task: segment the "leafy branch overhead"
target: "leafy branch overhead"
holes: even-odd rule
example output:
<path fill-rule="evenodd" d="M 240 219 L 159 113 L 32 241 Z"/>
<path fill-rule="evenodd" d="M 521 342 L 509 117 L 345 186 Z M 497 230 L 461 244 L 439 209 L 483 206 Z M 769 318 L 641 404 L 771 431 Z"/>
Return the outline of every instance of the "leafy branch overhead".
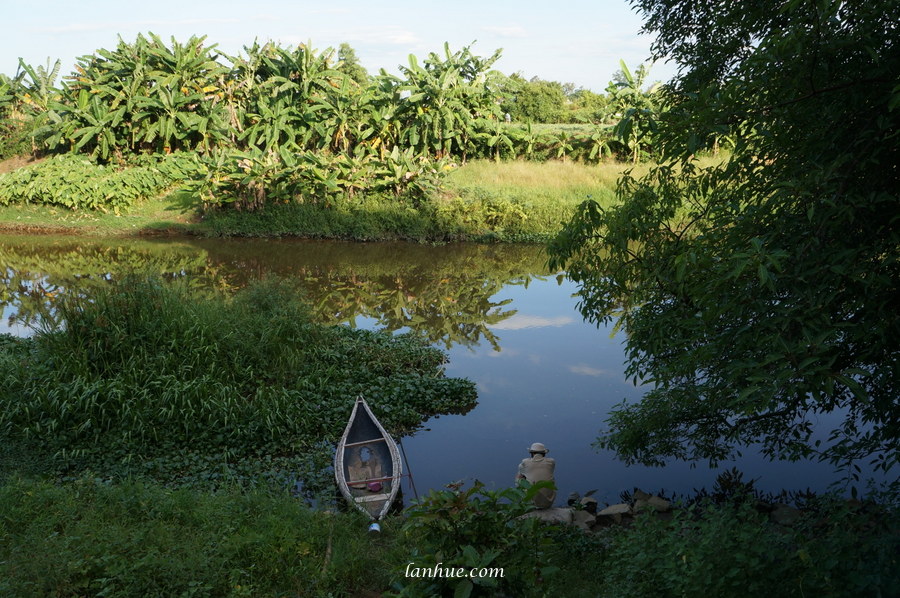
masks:
<path fill-rule="evenodd" d="M 619 205 L 606 211 L 588 202 L 557 238 L 552 248 L 553 261 L 580 282 L 581 311 L 596 322 L 615 318 L 627 329 L 628 374 L 650 386 L 641 403 L 618 406 L 598 444 L 617 450 L 628 462 L 661 463 L 667 458 L 722 460 L 734 456 L 744 445 L 758 443 L 771 458 L 794 459 L 814 455 L 853 472 L 854 461 L 865 458 L 884 471 L 900 462 L 900 344 L 900 314 L 898 310 L 900 223 L 896 73 L 900 71 L 897 30 L 890 2 L 770 2 L 705 5 L 679 0 L 641 0 L 634 3 L 647 16 L 647 32 L 658 34 L 655 53 L 677 59 L 683 66 L 680 77 L 657 92 L 668 108 L 656 121 L 656 145 L 664 160 L 643 178 L 625 177 L 619 184 Z M 693 156 L 705 140 L 727 134 L 735 146 L 729 161 L 701 168 Z M 819 421 L 832 423 L 831 435 L 815 434 Z"/>

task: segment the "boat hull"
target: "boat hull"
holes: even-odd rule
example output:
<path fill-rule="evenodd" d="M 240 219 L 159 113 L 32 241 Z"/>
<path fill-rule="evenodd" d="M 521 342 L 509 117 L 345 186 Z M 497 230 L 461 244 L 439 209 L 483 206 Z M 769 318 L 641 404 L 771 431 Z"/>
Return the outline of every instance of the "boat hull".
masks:
<path fill-rule="evenodd" d="M 336 449 L 335 460 L 335 475 L 338 486 L 345 499 L 374 520 L 379 520 L 388 512 L 399 491 L 402 472 L 402 466 L 398 448 L 391 436 L 386 432 L 363 398 L 359 397 L 354 405 L 350 418 Z"/>

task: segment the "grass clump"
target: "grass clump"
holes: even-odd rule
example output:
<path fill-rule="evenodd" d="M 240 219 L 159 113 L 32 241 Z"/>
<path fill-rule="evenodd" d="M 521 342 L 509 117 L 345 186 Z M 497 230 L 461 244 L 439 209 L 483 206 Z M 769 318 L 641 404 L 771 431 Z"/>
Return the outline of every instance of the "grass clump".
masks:
<path fill-rule="evenodd" d="M 11 597 L 44 596 L 72 597 L 83 596 L 136 597 L 154 596 L 233 597 L 356 595 L 361 591 L 388 587 L 391 547 L 374 543 L 362 532 L 366 525 L 361 514 L 336 515 L 312 511 L 285 494 L 225 491 L 214 494 L 183 489 L 171 490 L 141 483 L 106 485 L 86 478 L 65 487 L 15 478 L 0 488 L 0 594 Z"/>
<path fill-rule="evenodd" d="M 427 415 L 469 409 L 475 404 L 474 386 L 466 380 L 445 378 L 441 371 L 446 355 L 413 338 L 314 324 L 296 290 L 284 282 L 267 282 L 238 293 L 232 300 L 221 295 L 199 300 L 184 287 L 150 278 L 130 277 L 84 296 L 66 298 L 58 307 L 58 324 L 28 340 L 8 340 L 0 355 L 0 370 L 9 381 L 0 392 L 0 433 L 14 441 L 36 443 L 54 455 L 52 469 L 61 476 L 76 476 L 86 468 L 110 477 L 148 476 L 168 484 L 222 484 L 227 480 L 248 482 L 260 476 L 293 478 L 302 461 L 325 453 L 344 427 L 354 397 L 364 394 L 393 433 L 416 428 Z"/>

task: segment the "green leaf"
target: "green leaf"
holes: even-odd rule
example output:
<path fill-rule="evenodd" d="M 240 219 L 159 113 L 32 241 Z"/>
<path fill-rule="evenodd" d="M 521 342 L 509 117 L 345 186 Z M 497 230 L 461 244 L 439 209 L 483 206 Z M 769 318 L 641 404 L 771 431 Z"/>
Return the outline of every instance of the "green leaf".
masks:
<path fill-rule="evenodd" d="M 473 585 L 472 581 L 467 578 L 461 580 L 456 586 L 454 592 L 454 598 L 468 598 L 470 597 L 474 586 Z"/>

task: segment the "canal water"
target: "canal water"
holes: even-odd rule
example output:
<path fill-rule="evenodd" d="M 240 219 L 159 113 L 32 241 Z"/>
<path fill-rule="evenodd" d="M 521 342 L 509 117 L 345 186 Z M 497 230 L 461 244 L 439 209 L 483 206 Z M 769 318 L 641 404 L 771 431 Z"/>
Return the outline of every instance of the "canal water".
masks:
<path fill-rule="evenodd" d="M 717 472 L 704 464 L 672 463 L 663 468 L 627 467 L 608 452 L 599 452 L 591 447 L 610 409 L 622 401 L 638 401 L 642 391 L 624 377 L 624 335 L 584 321 L 577 309 L 576 286 L 561 273 L 549 272 L 540 246 L 456 245 L 427 246 L 396 243 L 352 243 L 293 240 L 230 240 L 176 239 L 94 240 L 71 237 L 0 235 L 0 304 L 3 314 L 0 331 L 24 336 L 32 333 L 62 294 L 96 285 L 134 270 L 150 270 L 169 277 L 185 277 L 199 289 L 235 289 L 270 273 L 300 280 L 315 313 L 325 322 L 389 331 L 417 331 L 448 353 L 447 375 L 472 379 L 478 388 L 478 405 L 467 414 L 431 418 L 422 431 L 402 441 L 419 493 L 454 482 L 479 479 L 492 489 L 512 484 L 518 463 L 533 442 L 543 442 L 557 462 L 556 475 L 560 497 L 595 489 L 600 501 L 617 502 L 620 491 L 635 489 L 684 493 L 712 484 Z M 738 462 L 720 464 L 720 469 L 736 466 L 761 490 L 825 490 L 837 477 L 827 463 L 772 463 L 755 454 L 751 447 Z"/>

